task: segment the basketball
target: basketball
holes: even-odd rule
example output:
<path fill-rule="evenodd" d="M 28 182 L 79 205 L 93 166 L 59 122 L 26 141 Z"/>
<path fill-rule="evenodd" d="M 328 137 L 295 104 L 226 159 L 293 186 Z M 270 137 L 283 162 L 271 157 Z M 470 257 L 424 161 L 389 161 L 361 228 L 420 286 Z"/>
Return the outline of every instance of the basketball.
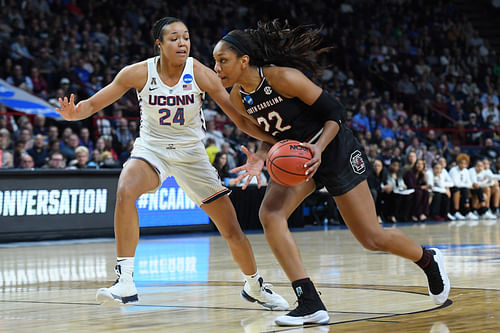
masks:
<path fill-rule="evenodd" d="M 266 165 L 271 178 L 280 185 L 289 186 L 297 185 L 302 183 L 308 178 L 305 174 L 306 168 L 304 168 L 304 164 L 312 158 L 312 155 L 308 148 L 301 145 L 299 141 L 285 139 L 273 145 L 267 155 Z"/>

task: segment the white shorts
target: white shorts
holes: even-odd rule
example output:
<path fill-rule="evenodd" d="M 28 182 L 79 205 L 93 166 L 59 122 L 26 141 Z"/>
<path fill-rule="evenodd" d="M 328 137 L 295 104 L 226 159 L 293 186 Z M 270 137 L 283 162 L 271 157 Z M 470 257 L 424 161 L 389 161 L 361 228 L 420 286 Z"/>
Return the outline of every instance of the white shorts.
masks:
<path fill-rule="evenodd" d="M 141 138 L 137 138 L 134 144 L 130 159 L 140 159 L 146 161 L 155 169 L 158 174 L 160 182 L 160 186 L 167 177 L 173 176 L 178 184 L 189 197 L 194 202 L 198 205 L 209 203 L 224 195 L 230 194 L 230 190 L 222 185 L 217 171 L 210 163 L 204 146 L 202 141 L 184 145 L 179 145 L 151 144 L 147 143 Z M 151 192 L 157 191 L 157 188 Z"/>

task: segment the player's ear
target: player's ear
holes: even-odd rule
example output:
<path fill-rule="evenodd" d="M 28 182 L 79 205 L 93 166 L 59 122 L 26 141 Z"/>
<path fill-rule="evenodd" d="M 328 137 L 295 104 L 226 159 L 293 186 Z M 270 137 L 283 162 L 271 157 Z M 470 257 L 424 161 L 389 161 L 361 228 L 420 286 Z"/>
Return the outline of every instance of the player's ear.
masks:
<path fill-rule="evenodd" d="M 249 66 L 250 59 L 248 55 L 244 55 L 239 58 L 240 59 L 240 63 L 245 67 Z"/>

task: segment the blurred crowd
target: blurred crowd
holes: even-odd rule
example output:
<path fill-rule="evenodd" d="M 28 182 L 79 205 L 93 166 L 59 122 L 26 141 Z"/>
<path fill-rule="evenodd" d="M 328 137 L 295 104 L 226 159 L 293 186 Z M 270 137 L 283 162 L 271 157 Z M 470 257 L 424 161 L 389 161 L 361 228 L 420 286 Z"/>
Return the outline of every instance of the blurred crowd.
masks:
<path fill-rule="evenodd" d="M 111 81 L 118 71 L 128 64 L 143 60 L 153 55 L 153 41 L 149 33 L 153 22 L 166 15 L 182 18 L 190 30 L 192 56 L 211 67 L 213 45 L 229 30 L 255 26 L 258 20 L 285 19 L 292 25 L 315 24 L 324 36 L 323 46 L 334 46 L 331 50 L 318 56 L 324 70 L 314 80 L 342 102 L 348 111 L 347 125 L 354 131 L 374 165 L 374 172 L 383 164 L 374 189 L 381 220 L 420 220 L 433 216 L 444 218 L 456 217 L 456 212 L 466 216 L 474 209 L 484 216 L 482 199 L 491 201 L 486 212 L 496 213 L 497 192 L 493 189 L 481 199 L 474 187 L 466 186 L 470 191 L 469 195 L 448 183 L 446 195 L 450 199 L 449 212 L 435 213 L 432 171 L 438 165 L 451 174 L 460 156 L 467 156 L 470 169 L 482 168 L 496 174 L 500 166 L 500 114 L 498 109 L 500 89 L 500 63 L 495 51 L 451 1 L 408 0 L 282 1 L 258 0 L 252 2 L 215 0 L 208 2 L 199 0 L 173 1 L 146 0 L 140 1 L 22 0 L 1 0 L 0 41 L 5 47 L 0 48 L 0 78 L 55 105 L 58 98 L 74 93 L 77 100 L 87 98 Z M 92 168 L 121 167 L 130 154 L 134 140 L 140 133 L 137 97 L 134 91 L 129 91 L 123 98 L 90 118 L 79 122 L 67 122 L 42 116 L 24 115 L 0 105 L 0 168 Z M 260 145 L 239 131 L 211 99 L 207 97 L 204 107 L 207 129 L 206 145 L 209 156 L 227 185 L 237 185 L 230 170 L 246 160 L 239 147 L 243 144 L 254 150 Z M 429 210 L 414 212 L 384 212 L 393 202 L 414 197 L 430 203 Z M 428 196 L 418 194 L 415 181 L 422 182 L 419 175 L 425 175 Z M 400 194 L 403 198 L 387 194 L 389 189 L 415 189 L 415 193 Z M 269 176 L 264 172 L 260 182 L 265 183 Z M 395 185 L 387 174 L 402 183 Z M 460 193 L 457 207 L 455 193 Z"/>

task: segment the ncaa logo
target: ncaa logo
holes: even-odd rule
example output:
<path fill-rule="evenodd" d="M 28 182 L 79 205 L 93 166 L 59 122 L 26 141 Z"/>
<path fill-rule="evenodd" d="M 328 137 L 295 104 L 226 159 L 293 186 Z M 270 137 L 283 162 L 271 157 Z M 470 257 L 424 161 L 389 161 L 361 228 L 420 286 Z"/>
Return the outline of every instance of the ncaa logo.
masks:
<path fill-rule="evenodd" d="M 270 95 L 272 92 L 272 88 L 270 86 L 266 86 L 265 88 L 264 86 L 264 91 L 266 95 Z"/>
<path fill-rule="evenodd" d="M 253 105 L 253 98 L 252 100 L 251 96 L 248 95 L 244 97 L 244 102 L 245 102 L 250 105 Z"/>
<path fill-rule="evenodd" d="M 183 82 L 187 84 L 191 83 L 193 80 L 193 76 L 190 74 L 185 74 L 183 77 Z"/>
<path fill-rule="evenodd" d="M 356 174 L 361 174 L 365 172 L 366 168 L 364 160 L 363 160 L 361 152 L 358 149 L 351 154 L 350 159 L 351 166 L 353 170 Z"/>

